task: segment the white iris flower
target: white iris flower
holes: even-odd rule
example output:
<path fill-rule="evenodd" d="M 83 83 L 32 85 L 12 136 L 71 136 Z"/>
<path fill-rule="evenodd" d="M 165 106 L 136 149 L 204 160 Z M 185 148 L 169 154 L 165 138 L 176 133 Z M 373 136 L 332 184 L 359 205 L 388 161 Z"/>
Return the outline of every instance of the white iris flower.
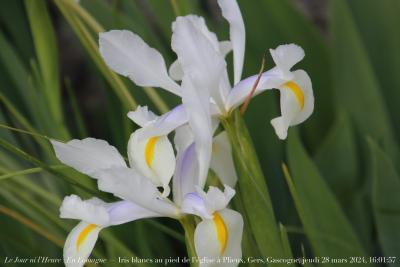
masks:
<path fill-rule="evenodd" d="M 139 131 L 138 138 L 145 140 L 154 136 L 164 136 L 179 127 L 186 124 L 190 125 L 196 145 L 196 153 L 198 153 L 200 185 L 205 183 L 213 151 L 213 136 L 214 132 L 213 121 L 226 116 L 235 108 L 246 100 L 256 82 L 258 75 L 252 76 L 241 81 L 245 48 L 245 29 L 243 19 L 238 5 L 235 0 L 217 0 L 223 15 L 230 25 L 230 40 L 219 42 L 216 35 L 208 29 L 203 18 L 195 15 L 178 17 L 172 25 L 172 36 L 171 45 L 173 50 L 177 55 L 177 59 L 170 67 L 168 72 L 164 59 L 158 51 L 148 46 L 138 35 L 126 30 L 114 30 L 100 34 L 99 43 L 101 55 L 108 66 L 116 72 L 129 78 L 139 86 L 149 86 L 162 88 L 182 98 L 182 105 L 177 107 L 156 119 Z M 281 116 L 272 120 L 271 123 L 280 139 L 286 139 L 288 127 L 301 123 L 311 115 L 314 105 L 314 100 L 311 81 L 306 72 L 302 70 L 291 71 L 292 67 L 304 58 L 304 52 L 302 48 L 293 44 L 279 46 L 269 51 L 277 67 L 263 73 L 255 90 L 254 96 L 268 89 L 279 89 L 281 96 Z M 225 57 L 233 49 L 233 73 L 234 85 L 232 86 L 229 80 Z"/>
<path fill-rule="evenodd" d="M 123 200 L 111 203 L 106 203 L 96 198 L 82 200 L 76 195 L 67 196 L 64 200 L 60 209 L 60 218 L 76 219 L 81 221 L 68 235 L 64 248 L 64 259 L 67 267 L 74 267 L 83 266 L 93 249 L 100 230 L 108 226 L 117 225 L 144 218 L 165 217 L 179 219 L 186 214 L 192 214 L 200 216 L 202 220 L 195 229 L 195 245 L 197 254 L 202 257 L 206 257 L 210 260 L 200 266 L 213 266 L 212 262 L 221 257 L 231 257 L 238 260 L 242 257 L 241 244 L 243 221 L 240 214 L 227 208 L 228 203 L 236 192 L 226 184 L 224 193 L 212 186 L 206 194 L 198 183 L 198 163 L 193 141 L 179 137 L 186 129 L 181 128 L 175 137 L 178 156 L 176 160 L 172 145 L 166 136 L 158 137 L 152 137 L 144 141 L 137 138 L 137 131 L 131 135 L 128 145 L 129 167 L 116 149 L 105 141 L 91 138 L 63 143 L 52 140 L 52 144 L 58 159 L 65 164 L 98 180 L 98 186 L 100 190 L 110 193 Z M 145 123 L 154 115 L 143 108 L 142 116 L 135 117 Z M 169 184 L 173 175 L 173 201 L 169 198 L 170 190 Z M 234 261 L 221 266 L 238 266 Z M 162 193 L 158 188 L 162 186 Z"/>

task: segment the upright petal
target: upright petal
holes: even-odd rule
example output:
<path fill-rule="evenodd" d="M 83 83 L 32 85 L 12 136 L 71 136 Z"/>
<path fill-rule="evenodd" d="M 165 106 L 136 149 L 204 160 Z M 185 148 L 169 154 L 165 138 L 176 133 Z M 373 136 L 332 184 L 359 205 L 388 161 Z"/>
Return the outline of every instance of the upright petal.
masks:
<path fill-rule="evenodd" d="M 193 15 L 189 15 L 184 17 L 178 17 L 173 24 L 172 48 L 176 53 L 185 75 L 190 75 L 196 88 L 200 90 L 208 90 L 210 94 L 216 102 L 218 106 L 222 106 L 230 88 L 220 88 L 220 80 L 226 70 L 226 64 L 224 59 L 219 50 L 219 45 L 216 36 L 207 29 L 203 18 Z"/>
<path fill-rule="evenodd" d="M 158 51 L 148 46 L 138 35 L 126 30 L 113 30 L 108 32 L 100 33 L 99 38 L 100 53 L 107 65 L 116 72 L 124 76 L 128 77 L 139 86 L 144 86 L 161 87 L 179 96 L 179 85 L 174 82 L 168 75 L 164 59 Z"/>
<path fill-rule="evenodd" d="M 279 46 L 275 49 L 270 49 L 270 52 L 273 59 L 278 69 L 281 71 L 284 78 L 290 80 L 292 79 L 292 76 L 290 70 L 293 66 L 304 58 L 305 54 L 303 49 L 299 46 L 295 44 L 284 44 L 286 45 L 281 45 Z"/>
<path fill-rule="evenodd" d="M 198 184 L 198 176 L 199 174 L 197 157 L 196 156 L 195 144 L 194 142 L 182 151 L 178 152 L 177 163 L 173 179 L 173 193 L 174 201 L 177 205 L 181 205 L 183 199 L 185 195 L 191 192 L 194 192 L 197 184 Z"/>
<path fill-rule="evenodd" d="M 229 209 L 225 209 L 215 213 L 213 219 L 208 219 L 204 220 L 198 224 L 195 230 L 195 246 L 198 257 L 204 257 L 210 261 L 199 265 L 203 267 L 226 266 L 238 266 L 241 261 L 242 254 L 241 245 L 243 229 L 243 221 L 242 216 L 237 212 Z"/>
<path fill-rule="evenodd" d="M 169 183 L 174 172 L 175 168 L 175 157 L 173 148 L 167 136 L 155 136 L 143 140 L 139 140 L 136 132 L 131 135 L 128 144 L 128 155 L 131 167 L 133 167 L 141 172 L 143 176 L 149 179 L 157 186 L 162 186 L 165 191 L 165 195 L 167 196 L 169 192 Z"/>
<path fill-rule="evenodd" d="M 142 207 L 159 214 L 167 217 L 178 218 L 179 216 L 179 211 L 175 205 L 169 200 L 163 197 L 156 187 L 151 181 L 132 169 L 126 168 L 109 168 L 111 169 L 102 170 L 97 174 L 99 178 L 98 182 L 98 186 L 100 190 L 111 193 L 120 198 L 131 201 Z"/>
<path fill-rule="evenodd" d="M 198 188 L 197 191 L 202 197 L 204 200 L 208 210 L 212 213 L 216 211 L 219 211 L 227 207 L 228 204 L 235 194 L 235 190 L 232 188 L 226 185 L 224 185 L 224 192 L 222 192 L 219 188 L 212 186 L 210 186 L 207 192 L 208 193 L 206 193 Z"/>
<path fill-rule="evenodd" d="M 223 17 L 229 22 L 230 26 L 230 40 L 232 44 L 233 49 L 234 61 L 234 84 L 237 84 L 241 79 L 244 58 L 245 48 L 245 29 L 243 19 L 238 5 L 236 0 L 218 0 L 218 4 L 221 8 Z"/>
<path fill-rule="evenodd" d="M 211 158 L 212 142 L 212 137 L 213 131 L 211 123 L 211 116 L 208 91 L 202 90 L 196 90 L 189 76 L 185 76 L 182 82 L 182 102 L 185 107 L 189 121 L 189 124 L 193 132 L 198 162 L 199 172 L 199 186 L 203 188 L 207 178 Z"/>
<path fill-rule="evenodd" d="M 130 119 L 134 122 L 141 127 L 144 127 L 149 123 L 157 119 L 159 117 L 152 112 L 153 111 L 148 110 L 148 107 L 146 106 L 138 106 L 136 110 L 128 112 L 127 116 Z"/>
<path fill-rule="evenodd" d="M 102 228 L 100 226 L 82 221 L 76 226 L 73 229 L 69 234 L 65 242 L 64 247 L 63 253 L 64 261 L 66 267 L 82 267 L 86 262 L 94 247 L 98 237 L 99 232 Z"/>
<path fill-rule="evenodd" d="M 83 173 L 96 178 L 94 174 L 97 171 L 113 167 L 126 167 L 125 161 L 116 148 L 108 144 L 106 141 L 92 138 L 85 138 L 87 139 L 79 140 L 75 139 L 65 143 L 52 140 L 51 141 L 57 157 L 63 163 Z"/>
<path fill-rule="evenodd" d="M 179 81 L 183 79 L 184 73 L 181 65 L 178 60 L 176 60 L 170 65 L 169 69 L 169 73 L 170 77 L 177 81 Z M 232 52 L 232 45 L 230 41 L 222 41 L 220 42 L 219 43 L 219 51 L 223 56 L 224 58 L 231 50 Z"/>
<path fill-rule="evenodd" d="M 234 187 L 237 181 L 237 176 L 233 160 L 231 146 L 227 135 L 225 131 L 217 135 L 213 140 L 212 150 L 211 167 L 215 172 L 220 179 L 222 183 L 227 185 L 231 187 Z"/>
<path fill-rule="evenodd" d="M 189 125 L 187 124 L 186 124 L 179 127 L 175 130 L 174 142 L 176 151 L 179 153 L 185 150 L 188 146 L 192 144 L 194 140 L 194 137 L 191 129 Z"/>

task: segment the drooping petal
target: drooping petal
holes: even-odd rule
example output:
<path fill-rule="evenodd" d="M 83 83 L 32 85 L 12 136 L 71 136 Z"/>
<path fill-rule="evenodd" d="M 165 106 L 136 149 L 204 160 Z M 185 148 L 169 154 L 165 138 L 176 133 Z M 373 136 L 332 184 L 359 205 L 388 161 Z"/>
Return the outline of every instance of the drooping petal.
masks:
<path fill-rule="evenodd" d="M 245 48 L 245 29 L 243 19 L 238 5 L 236 0 L 218 0 L 218 4 L 221 8 L 223 17 L 229 22 L 230 26 L 230 40 L 232 44 L 233 49 L 234 61 L 234 84 L 237 84 L 241 79 L 244 58 Z"/>
<path fill-rule="evenodd" d="M 281 72 L 284 78 L 285 79 L 290 80 L 293 78 L 291 73 L 290 70 L 293 66 L 304 58 L 305 54 L 303 49 L 299 46 L 295 44 L 284 44 L 286 45 L 281 45 L 279 46 L 275 49 L 270 49 L 270 52 L 273 59 L 277 67 Z"/>
<path fill-rule="evenodd" d="M 148 107 L 146 106 L 138 106 L 136 110 L 128 112 L 127 116 L 130 119 L 134 122 L 141 127 L 144 127 L 149 123 L 157 119 L 159 117 L 152 112 L 153 111 L 148 110 Z"/>
<path fill-rule="evenodd" d="M 126 30 L 113 30 L 108 32 L 100 33 L 99 38 L 100 53 L 107 65 L 116 72 L 120 74 L 128 77 L 139 86 L 144 86 L 161 87 L 179 96 L 180 87 L 168 76 L 165 63 L 163 58 L 159 52 L 153 48 L 149 47 L 138 35 Z"/>
<path fill-rule="evenodd" d="M 219 134 L 213 139 L 212 152 L 211 164 L 210 166 L 215 172 L 220 179 L 222 183 L 227 185 L 231 187 L 234 187 L 237 181 L 237 176 L 233 160 L 231 146 L 227 135 L 225 131 Z"/>
<path fill-rule="evenodd" d="M 177 163 L 173 179 L 173 192 L 174 202 L 178 205 L 180 205 L 185 195 L 191 192 L 195 192 L 195 187 L 198 183 L 198 176 L 199 174 L 197 157 L 196 156 L 195 144 L 194 142 L 182 151 L 178 152 Z"/>
<path fill-rule="evenodd" d="M 131 167 L 133 167 L 141 172 L 143 176 L 149 179 L 157 186 L 162 186 L 165 190 L 165 195 L 168 195 L 169 188 L 169 184 L 175 169 L 175 157 L 172 145 L 166 136 L 155 136 L 139 141 L 136 132 L 131 135 L 128 144 L 128 155 Z"/>
<path fill-rule="evenodd" d="M 280 139 L 286 139 L 287 133 L 289 127 L 300 123 L 307 119 L 312 114 L 314 105 L 314 100 L 311 81 L 307 73 L 302 70 L 298 70 L 292 73 L 294 77 L 292 81 L 286 83 L 279 88 L 280 92 L 280 96 L 281 116 L 273 119 L 271 121 L 276 133 Z"/>
<path fill-rule="evenodd" d="M 208 30 L 206 26 L 203 18 L 193 15 L 189 15 L 184 17 L 178 17 L 173 24 L 173 32 L 171 45 L 177 56 L 185 75 L 190 75 L 194 86 L 201 91 L 208 91 L 211 97 L 214 99 L 218 106 L 222 106 L 230 88 L 220 88 L 220 80 L 226 70 L 226 63 L 224 58 L 219 51 L 219 44 L 215 35 Z"/>
<path fill-rule="evenodd" d="M 186 111 L 189 120 L 189 124 L 193 132 L 198 162 L 199 176 L 199 186 L 203 187 L 206 181 L 211 158 L 212 142 L 212 137 L 213 131 L 211 123 L 211 116 L 208 91 L 202 90 L 196 90 L 189 76 L 185 76 L 182 82 L 182 101 Z"/>
<path fill-rule="evenodd" d="M 115 167 L 126 167 L 125 161 L 116 148 L 108 144 L 106 141 L 92 138 L 85 138 L 87 139 L 79 140 L 75 139 L 66 143 L 62 143 L 51 139 L 51 141 L 57 157 L 63 163 L 77 170 L 94 178 L 98 178 L 93 174 L 100 170 Z"/>
<path fill-rule="evenodd" d="M 243 229 L 243 221 L 242 216 L 237 212 L 229 209 L 225 209 L 214 214 L 213 219 L 208 219 L 204 220 L 198 224 L 195 230 L 195 246 L 198 257 L 203 257 L 209 260 L 208 262 L 199 264 L 203 267 L 226 266 L 238 266 L 241 261 L 242 254 L 241 245 Z"/>
<path fill-rule="evenodd" d="M 169 200 L 163 197 L 155 185 L 149 180 L 133 169 L 125 168 L 109 168 L 111 169 L 102 170 L 97 174 L 99 178 L 98 182 L 98 186 L 100 190 L 111 193 L 120 198 L 134 202 L 144 208 L 167 217 L 175 218 L 179 217 L 179 211 L 175 205 Z"/>
<path fill-rule="evenodd" d="M 82 267 L 86 262 L 94 247 L 98 237 L 98 235 L 102 227 L 89 223 L 81 221 L 77 226 L 75 226 L 69 234 L 65 242 L 64 247 L 63 253 L 64 261 L 66 267 Z"/>
<path fill-rule="evenodd" d="M 139 141 L 155 136 L 162 136 L 167 135 L 174 130 L 184 124 L 188 122 L 188 118 L 185 109 L 183 105 L 179 105 L 175 107 L 175 108 L 159 117 L 155 120 L 144 127 L 136 131 L 137 136 Z"/>
<path fill-rule="evenodd" d="M 106 226 L 110 224 L 110 219 L 109 215 L 107 211 L 106 203 L 105 203 L 99 199 L 95 198 L 88 200 L 82 200 L 79 196 L 75 195 L 72 195 L 65 197 L 60 208 L 60 218 L 64 218 L 81 220 L 91 224 L 95 224 L 101 226 Z"/>
<path fill-rule="evenodd" d="M 176 60 L 170 65 L 169 70 L 169 74 L 171 78 L 177 81 L 179 81 L 183 79 L 184 73 L 181 65 L 178 60 Z M 232 51 L 232 45 L 230 41 L 222 41 L 220 42 L 219 43 L 219 51 L 223 56 L 224 57 L 230 52 Z"/>

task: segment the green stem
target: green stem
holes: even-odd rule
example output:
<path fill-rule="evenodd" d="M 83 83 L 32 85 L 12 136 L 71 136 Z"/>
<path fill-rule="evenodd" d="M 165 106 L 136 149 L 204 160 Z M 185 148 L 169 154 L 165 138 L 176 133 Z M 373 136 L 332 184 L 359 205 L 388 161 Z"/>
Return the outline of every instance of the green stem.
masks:
<path fill-rule="evenodd" d="M 239 178 L 238 183 L 238 196 L 241 200 L 241 205 L 237 205 L 242 215 L 246 217 L 244 221 L 248 223 L 259 250 L 263 257 L 269 257 L 280 258 L 284 256 L 284 251 L 281 240 L 279 229 L 275 217 L 267 185 L 257 157 L 256 153 L 246 126 L 239 112 L 238 111 L 231 113 L 231 116 L 222 119 L 222 124 L 228 135 L 231 143 L 233 156 L 237 173 Z"/>
<path fill-rule="evenodd" d="M 193 216 L 185 216 L 180 220 L 181 224 L 184 229 L 185 233 L 185 239 L 188 255 L 190 259 L 190 266 L 193 267 L 198 267 L 199 265 L 197 261 L 197 256 L 195 248 L 194 239 L 194 233 L 196 224 L 195 223 Z"/>

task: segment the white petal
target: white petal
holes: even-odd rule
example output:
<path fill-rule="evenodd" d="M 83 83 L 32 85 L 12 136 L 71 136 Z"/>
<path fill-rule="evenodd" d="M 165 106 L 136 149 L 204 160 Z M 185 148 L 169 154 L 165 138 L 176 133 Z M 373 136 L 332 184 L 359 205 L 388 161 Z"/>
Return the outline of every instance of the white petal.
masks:
<path fill-rule="evenodd" d="M 215 172 L 220 179 L 223 184 L 227 184 L 231 187 L 234 187 L 237 181 L 237 176 L 233 160 L 231 146 L 227 136 L 226 131 L 222 132 L 213 139 L 212 152 L 211 167 Z"/>
<path fill-rule="evenodd" d="M 130 119 L 134 122 L 141 127 L 144 127 L 149 123 L 157 119 L 159 117 L 152 112 L 153 111 L 148 110 L 148 107 L 146 106 L 138 106 L 136 110 L 128 112 L 127 116 Z"/>
<path fill-rule="evenodd" d="M 63 251 L 64 263 L 66 267 L 82 267 L 85 263 L 92 251 L 94 247 L 98 237 L 99 232 L 102 228 L 93 224 L 81 221 L 77 226 L 75 226 L 69 234 L 65 242 Z"/>
<path fill-rule="evenodd" d="M 196 151 L 199 163 L 199 186 L 203 187 L 206 181 L 211 158 L 212 142 L 212 136 L 213 132 L 212 130 L 209 97 L 208 92 L 204 90 L 196 90 L 190 78 L 185 76 L 182 82 L 182 101 L 189 119 L 189 124 L 193 132 L 195 141 Z"/>
<path fill-rule="evenodd" d="M 169 183 L 174 172 L 175 168 L 175 157 L 172 145 L 166 136 L 157 136 L 139 141 L 136 132 L 131 135 L 128 144 L 128 155 L 131 167 L 133 167 L 141 172 L 143 176 L 151 180 L 155 185 L 164 187 L 164 190 L 169 190 Z"/>
<path fill-rule="evenodd" d="M 184 73 L 181 65 L 178 60 L 176 60 L 170 65 L 169 70 L 169 74 L 171 78 L 177 81 L 179 81 L 183 79 Z M 225 57 L 228 53 L 232 51 L 232 45 L 230 41 L 222 41 L 220 42 L 219 43 L 219 50 L 221 54 Z"/>
<path fill-rule="evenodd" d="M 203 198 L 196 192 L 190 192 L 192 193 L 187 193 L 184 197 L 181 206 L 181 211 L 186 214 L 191 214 L 196 215 L 202 218 L 203 219 L 212 219 L 213 217 L 213 213 L 208 210 L 205 203 Z"/>
<path fill-rule="evenodd" d="M 175 205 L 165 198 L 163 198 L 155 185 L 151 181 L 132 169 L 126 168 L 113 168 L 109 169 L 103 170 L 97 174 L 99 178 L 98 182 L 98 186 L 100 190 L 111 193 L 120 198 L 134 202 L 142 207 L 164 216 L 175 218 L 179 217 L 179 212 Z"/>
<path fill-rule="evenodd" d="M 223 105 L 225 99 L 228 92 L 229 88 L 220 88 L 220 80 L 226 70 L 226 64 L 224 59 L 219 50 L 219 45 L 216 36 L 207 29 L 203 18 L 192 15 L 182 17 L 178 17 L 173 24 L 172 48 L 176 53 L 184 74 L 192 77 L 194 86 L 200 90 L 208 90 L 210 94 L 219 106 Z"/>
<path fill-rule="evenodd" d="M 204 220 L 198 224 L 195 230 L 195 246 L 198 257 L 203 257 L 210 261 L 209 263 L 204 263 L 200 264 L 201 267 L 228 266 L 238 266 L 240 262 L 242 255 L 241 245 L 243 229 L 243 221 L 242 216 L 237 212 L 229 209 L 225 209 L 220 212 L 212 219 Z"/>
<path fill-rule="evenodd" d="M 219 48 L 220 52 L 224 57 L 229 53 L 232 51 L 232 45 L 231 41 L 222 41 L 220 42 L 219 43 Z"/>
<path fill-rule="evenodd" d="M 194 137 L 191 129 L 188 123 L 177 128 L 175 131 L 174 141 L 175 147 L 178 153 L 183 151 L 184 150 L 190 145 L 193 143 L 194 139 Z"/>
<path fill-rule="evenodd" d="M 251 92 L 251 91 L 257 80 L 258 75 L 253 75 L 241 81 L 234 86 L 230 92 L 227 98 L 226 107 L 227 111 L 237 107 L 245 101 Z M 253 97 L 261 93 L 266 90 L 270 89 L 277 88 L 286 81 L 282 79 L 281 71 L 276 71 L 276 68 L 271 70 L 267 71 L 262 74 L 255 90 Z"/>
<path fill-rule="evenodd" d="M 301 89 L 304 96 L 304 104 L 303 108 L 291 122 L 290 126 L 293 126 L 301 123 L 307 119 L 313 112 L 314 108 L 314 98 L 311 79 L 310 78 L 307 73 L 303 70 L 297 70 L 293 72 L 294 77 L 293 82 L 297 84 Z"/>
<path fill-rule="evenodd" d="M 198 178 L 199 172 L 198 167 L 198 163 L 196 155 L 195 144 L 193 143 L 177 154 L 177 163 L 173 180 L 173 192 L 174 202 L 178 205 L 180 205 L 185 195 L 191 192 L 195 192 L 195 187 L 198 183 Z"/>
<path fill-rule="evenodd" d="M 92 138 L 87 138 L 82 140 L 72 140 L 66 143 L 62 143 L 51 139 L 51 141 L 57 157 L 60 161 L 83 173 L 96 178 L 94 174 L 96 171 L 113 167 L 125 167 L 126 163 L 115 147 L 109 145 L 106 141 Z"/>
<path fill-rule="evenodd" d="M 286 139 L 287 133 L 289 127 L 300 123 L 307 119 L 311 115 L 313 111 L 314 104 L 314 100 L 312 88 L 311 81 L 308 75 L 302 70 L 298 70 L 293 73 L 294 80 L 290 82 L 295 84 L 298 89 L 300 95 L 302 94 L 303 101 L 303 105 L 299 105 L 299 97 L 291 89 L 286 86 L 279 87 L 280 92 L 280 96 L 281 116 L 271 120 L 271 124 L 272 124 L 277 134 L 280 139 Z"/>
<path fill-rule="evenodd" d="M 243 19 L 238 5 L 236 0 L 218 0 L 218 4 L 221 8 L 223 17 L 229 22 L 230 26 L 230 39 L 232 44 L 234 57 L 234 85 L 240 81 L 242 73 L 244 57 L 245 49 L 245 29 Z"/>
<path fill-rule="evenodd" d="M 299 46 L 295 44 L 284 44 L 286 45 L 281 45 L 279 46 L 275 49 L 270 49 L 270 52 L 273 59 L 278 69 L 282 72 L 283 76 L 287 79 L 292 79 L 291 72 L 290 74 L 290 69 L 297 63 L 303 59 L 305 54 L 303 49 Z"/>
<path fill-rule="evenodd" d="M 108 208 L 107 212 L 109 213 L 110 221 L 110 225 L 117 225 L 122 224 L 143 218 L 147 218 L 162 217 L 163 215 L 155 212 L 151 210 L 145 208 L 133 202 L 129 201 L 119 201 L 114 203 Z"/>
<path fill-rule="evenodd" d="M 159 52 L 153 48 L 149 47 L 138 35 L 126 30 L 113 30 L 108 32 L 100 33 L 99 38 L 100 53 L 107 65 L 116 72 L 120 74 L 128 77 L 139 86 L 145 86 L 160 87 L 178 95 L 180 90 L 178 85 L 168 76 L 166 66 L 163 58 Z"/>
<path fill-rule="evenodd" d="M 177 81 L 183 80 L 182 79 L 184 75 L 182 67 L 178 60 L 176 60 L 170 65 L 169 70 L 169 74 L 171 78 Z"/>
<path fill-rule="evenodd" d="M 175 108 L 159 117 L 154 121 L 148 124 L 143 128 L 136 131 L 138 136 L 138 140 L 142 140 L 147 139 L 154 136 L 160 136 L 167 135 L 174 130 L 184 124 L 188 122 L 188 118 L 185 109 L 183 105 L 179 105 L 175 107 Z"/>
<path fill-rule="evenodd" d="M 90 200 L 81 200 L 79 196 L 73 195 L 65 197 L 60 208 L 60 218 L 78 219 L 83 221 L 101 226 L 106 226 L 110 224 L 110 219 L 105 203 L 100 200 L 95 198 Z"/>
<path fill-rule="evenodd" d="M 206 194 L 204 191 L 197 190 L 204 200 L 208 210 L 212 213 L 213 212 L 221 210 L 227 207 L 230 201 L 233 197 L 235 194 L 235 190 L 230 187 L 226 185 L 224 185 L 224 192 L 222 192 L 219 188 L 212 186 L 210 186 Z"/>

